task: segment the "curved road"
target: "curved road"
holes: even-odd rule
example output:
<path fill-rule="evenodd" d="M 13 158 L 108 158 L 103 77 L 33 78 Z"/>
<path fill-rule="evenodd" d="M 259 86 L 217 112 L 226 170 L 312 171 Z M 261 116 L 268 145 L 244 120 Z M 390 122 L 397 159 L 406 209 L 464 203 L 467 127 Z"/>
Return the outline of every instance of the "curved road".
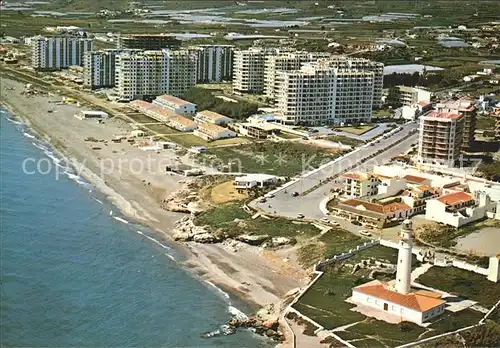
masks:
<path fill-rule="evenodd" d="M 391 135 L 386 139 L 381 139 L 378 143 L 370 144 L 351 152 L 345 156 L 327 165 L 323 168 L 304 175 L 299 179 L 280 188 L 274 191 L 274 198 L 268 198 L 266 203 L 258 203 L 254 201 L 250 204 L 268 213 L 292 218 L 296 218 L 299 213 L 304 214 L 305 218 L 310 219 L 320 219 L 324 217 L 323 212 L 319 209 L 320 204 L 329 194 L 331 188 L 335 185 L 333 181 L 319 187 L 313 191 L 309 191 L 321 182 L 330 177 L 338 177 L 342 171 L 354 166 L 351 170 L 371 170 L 374 166 L 387 163 L 391 158 L 400 154 L 408 150 L 418 139 L 418 133 L 411 135 L 409 134 L 418 128 L 418 124 L 414 122 L 401 126 L 402 130 Z M 361 159 L 373 154 L 387 147 L 385 151 L 362 164 L 360 162 Z M 296 198 L 291 195 L 294 191 L 300 194 Z M 307 159 L 299 159 L 305 165 L 307 165 Z M 396 145 L 395 143 L 405 138 L 407 138 Z"/>

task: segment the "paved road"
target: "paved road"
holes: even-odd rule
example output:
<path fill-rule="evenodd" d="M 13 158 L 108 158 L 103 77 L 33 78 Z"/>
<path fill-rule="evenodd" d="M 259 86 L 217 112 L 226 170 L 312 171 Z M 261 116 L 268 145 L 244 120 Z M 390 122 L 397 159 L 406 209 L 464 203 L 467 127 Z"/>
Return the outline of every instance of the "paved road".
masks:
<path fill-rule="evenodd" d="M 392 135 L 386 139 L 381 140 L 372 146 L 369 145 L 351 153 L 339 160 L 309 175 L 304 176 L 294 183 L 283 189 L 281 189 L 274 193 L 275 197 L 268 199 L 266 203 L 258 203 L 252 202 L 251 204 L 262 209 L 266 212 L 288 217 L 296 218 L 298 213 L 303 213 L 307 219 L 320 219 L 324 216 L 319 207 L 321 202 L 327 198 L 331 188 L 336 186 L 340 187 L 342 183 L 335 183 L 335 181 L 323 185 L 311 192 L 306 192 L 329 177 L 338 177 L 339 173 L 354 165 L 354 170 L 370 170 L 376 165 L 383 164 L 387 162 L 393 157 L 408 150 L 418 139 L 418 133 L 407 137 L 411 131 L 417 129 L 417 123 L 410 123 L 403 126 L 403 130 Z M 359 164 L 359 160 L 387 147 L 388 149 L 365 163 Z M 406 137 L 408 138 L 393 146 L 390 145 Z M 292 197 L 292 192 L 298 192 L 300 195 L 296 197 Z"/>

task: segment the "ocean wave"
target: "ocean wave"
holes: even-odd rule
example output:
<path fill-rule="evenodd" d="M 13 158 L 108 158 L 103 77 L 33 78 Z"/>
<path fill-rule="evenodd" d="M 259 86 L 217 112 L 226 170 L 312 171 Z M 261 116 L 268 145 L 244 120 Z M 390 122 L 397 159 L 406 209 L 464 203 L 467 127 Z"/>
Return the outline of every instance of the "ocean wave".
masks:
<path fill-rule="evenodd" d="M 164 254 L 171 259 L 171 260 L 176 261 L 175 257 L 167 253 Z"/>
<path fill-rule="evenodd" d="M 23 123 L 19 121 L 17 121 L 7 116 L 6 115 L 5 119 L 10 122 L 18 125 L 23 125 Z"/>
<path fill-rule="evenodd" d="M 26 137 L 33 139 L 37 138 L 36 137 L 26 132 L 23 132 L 23 135 Z"/>
<path fill-rule="evenodd" d="M 45 151 L 47 150 L 47 147 L 44 146 L 35 142 L 32 142 L 33 145 L 39 149 Z"/>
<path fill-rule="evenodd" d="M 146 235 L 141 231 L 137 231 L 137 233 L 142 235 L 163 248 L 169 250 L 171 250 L 171 248 L 163 244 L 157 240 L 147 235 Z"/>
<path fill-rule="evenodd" d="M 213 283 L 211 281 L 205 280 L 206 284 L 207 283 L 219 291 L 225 298 L 230 299 L 230 298 L 229 294 L 218 287 Z"/>
<path fill-rule="evenodd" d="M 114 219 L 123 223 L 128 224 L 129 224 L 129 221 L 126 220 L 122 218 L 118 217 L 114 217 Z"/>
<path fill-rule="evenodd" d="M 67 171 L 62 172 L 70 179 L 82 186 L 87 186 L 91 187 L 92 185 L 86 182 L 79 176 Z M 59 165 L 60 167 L 65 168 L 67 167 L 61 167 L 63 166 Z M 54 163 L 57 165 L 58 165 L 58 163 Z"/>
<path fill-rule="evenodd" d="M 44 151 L 44 154 L 52 160 L 54 164 L 57 164 L 61 162 L 61 159 L 54 155 L 55 154 L 51 151 L 49 151 L 48 149 Z"/>
<path fill-rule="evenodd" d="M 92 196 L 90 197 L 99 203 L 102 204 L 104 203 L 100 200 Z"/>

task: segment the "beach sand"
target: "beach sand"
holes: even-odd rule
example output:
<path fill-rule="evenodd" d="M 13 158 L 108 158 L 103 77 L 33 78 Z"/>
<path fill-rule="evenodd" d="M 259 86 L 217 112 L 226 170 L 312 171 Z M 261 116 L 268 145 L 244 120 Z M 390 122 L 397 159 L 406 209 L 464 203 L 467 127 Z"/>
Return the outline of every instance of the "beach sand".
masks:
<path fill-rule="evenodd" d="M 143 151 L 125 141 L 114 143 L 110 140 L 116 135 L 127 134 L 132 130 L 130 125 L 122 119 L 114 117 L 106 120 L 103 125 L 92 119 L 81 120 L 74 117 L 75 113 L 84 108 L 73 105 L 57 105 L 49 101 L 61 101 L 61 96 L 40 96 L 26 97 L 21 94 L 24 88 L 24 84 L 5 78 L 0 79 L 0 100 L 9 110 L 22 119 L 45 140 L 49 142 L 75 168 L 79 174 L 91 183 L 126 215 L 148 226 L 170 240 L 174 222 L 185 215 L 162 210 L 159 203 L 169 194 L 180 188 L 185 177 L 174 175 L 167 175 L 164 169 L 165 163 L 174 163 L 176 155 L 172 150 L 164 150 L 159 153 L 152 151 Z M 263 252 L 255 247 L 246 246 L 236 251 L 221 244 L 206 244 L 186 243 L 178 247 L 185 254 L 187 259 L 183 265 L 202 279 L 213 283 L 227 291 L 236 294 L 255 308 L 276 302 L 289 291 L 305 284 L 308 275 L 300 267 L 288 264 L 279 257 L 270 257 L 272 252 Z M 84 141 L 90 137 L 103 141 L 98 142 Z"/>

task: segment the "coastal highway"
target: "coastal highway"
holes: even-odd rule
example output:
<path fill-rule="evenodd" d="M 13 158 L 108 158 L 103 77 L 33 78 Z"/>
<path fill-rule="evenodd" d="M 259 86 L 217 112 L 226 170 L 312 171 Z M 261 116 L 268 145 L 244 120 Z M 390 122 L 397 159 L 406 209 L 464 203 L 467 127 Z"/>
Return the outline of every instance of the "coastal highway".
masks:
<path fill-rule="evenodd" d="M 391 135 L 386 139 L 382 139 L 377 143 L 363 147 L 351 152 L 345 156 L 317 171 L 304 175 L 299 179 L 274 191 L 274 198 L 267 198 L 267 202 L 263 203 L 253 201 L 251 205 L 260 209 L 267 213 L 293 218 L 296 218 L 299 213 L 304 215 L 306 219 L 321 219 L 325 214 L 320 210 L 320 204 L 330 195 L 330 190 L 334 187 L 341 187 L 341 184 L 335 184 L 335 180 L 320 186 L 314 190 L 310 190 L 330 177 L 338 177 L 341 172 L 352 166 L 356 166 L 352 170 L 371 170 L 374 166 L 386 163 L 392 158 L 408 150 L 418 139 L 418 134 L 410 134 L 418 128 L 417 123 L 408 123 L 402 126 L 402 130 Z M 360 160 L 377 152 L 384 149 L 387 149 L 364 163 L 360 163 Z M 291 196 L 293 192 L 297 192 L 299 195 L 295 197 Z"/>

